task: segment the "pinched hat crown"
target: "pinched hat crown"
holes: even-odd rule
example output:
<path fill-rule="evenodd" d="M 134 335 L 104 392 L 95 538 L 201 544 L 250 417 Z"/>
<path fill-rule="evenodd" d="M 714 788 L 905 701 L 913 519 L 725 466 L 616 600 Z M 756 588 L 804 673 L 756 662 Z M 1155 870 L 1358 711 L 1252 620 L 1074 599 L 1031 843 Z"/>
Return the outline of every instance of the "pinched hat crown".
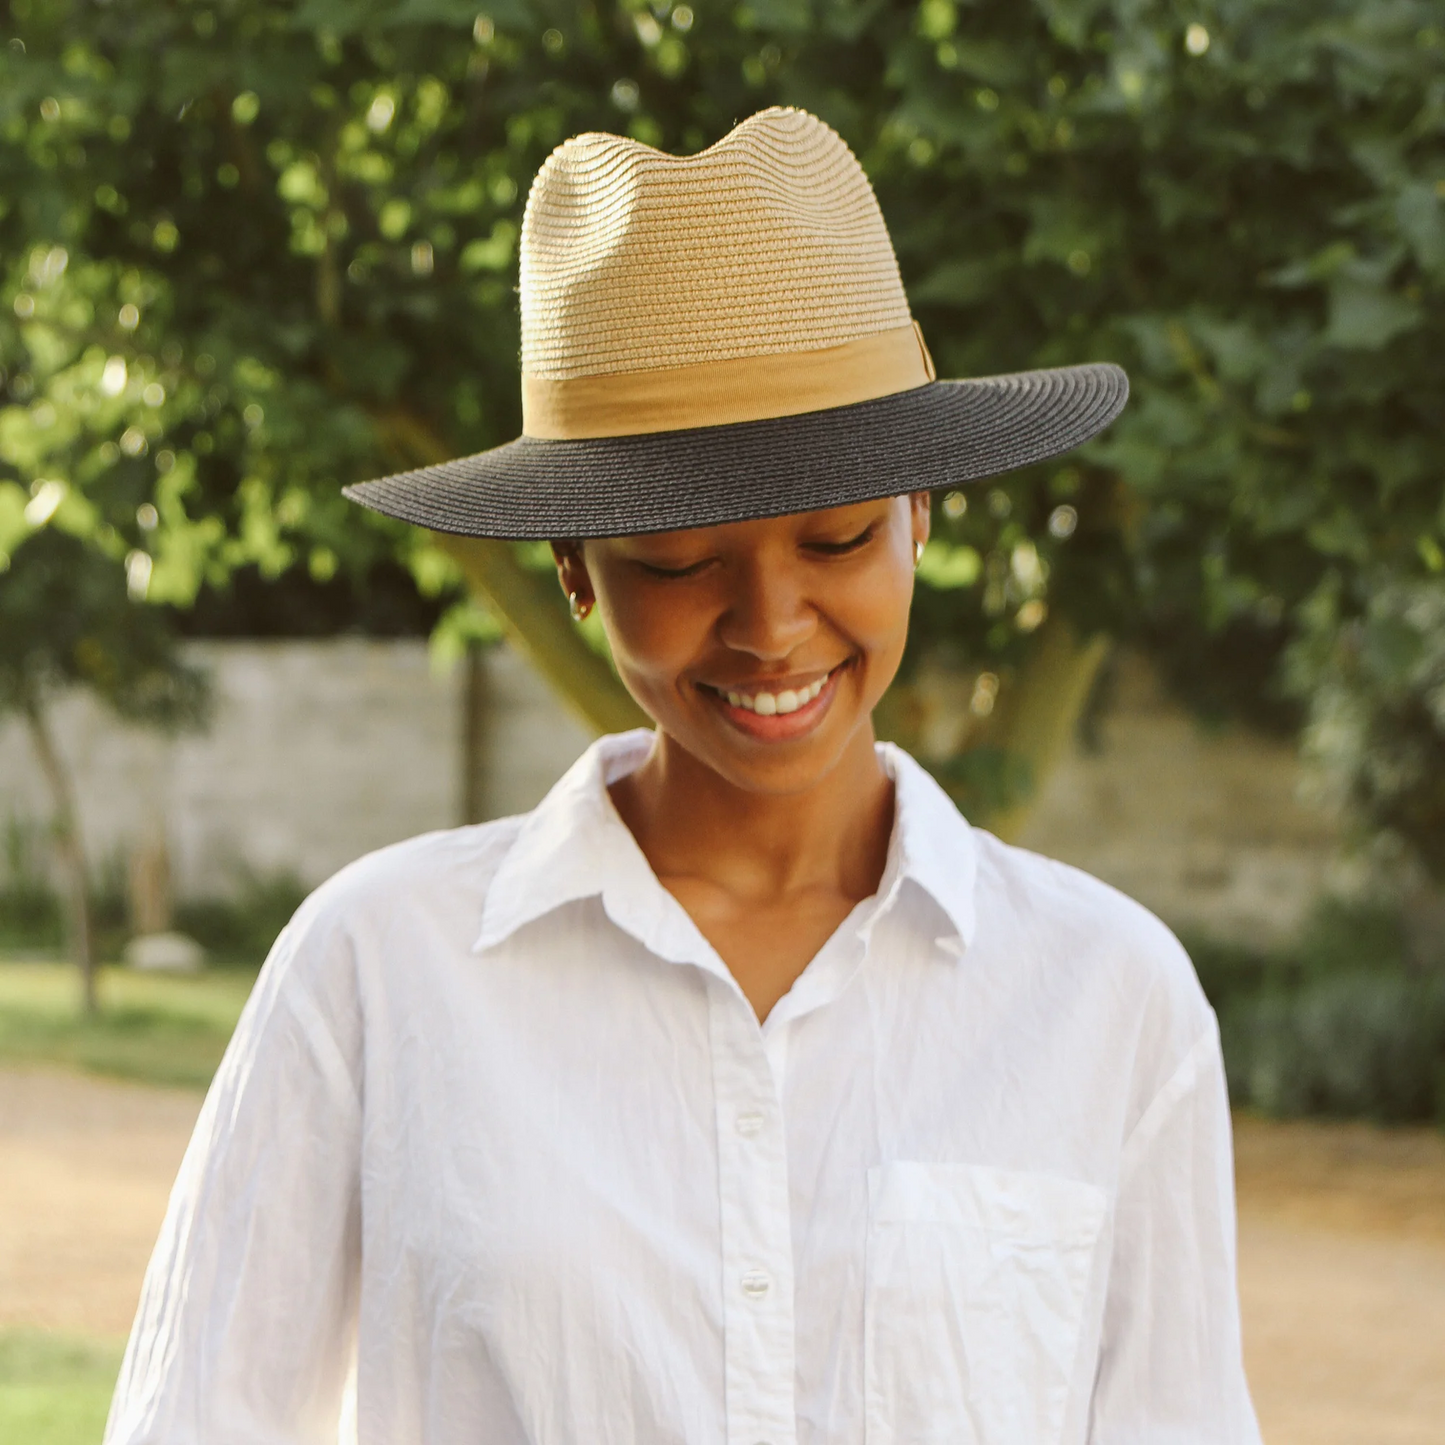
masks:
<path fill-rule="evenodd" d="M 595 537 L 725 524 L 967 483 L 1059 455 L 1097 434 L 1123 407 L 1129 387 L 1121 369 L 1105 363 L 939 382 L 908 306 L 883 218 L 863 170 L 837 133 L 807 112 L 772 108 L 750 117 L 705 152 L 676 158 L 625 137 L 589 133 L 563 143 L 543 165 L 528 197 L 520 247 L 523 435 L 487 451 L 346 488 L 347 496 L 386 514 L 452 533 L 513 538 Z"/>
<path fill-rule="evenodd" d="M 887 229 L 863 169 L 841 138 L 821 120 L 800 110 L 773 108 L 751 117 L 712 147 L 696 155 L 675 158 L 624 136 L 585 133 L 561 145 L 541 168 L 527 202 L 521 245 L 522 359 L 525 433 L 552 437 L 624 435 L 775 417 L 871 399 L 928 382 L 932 369 L 911 318 Z"/>

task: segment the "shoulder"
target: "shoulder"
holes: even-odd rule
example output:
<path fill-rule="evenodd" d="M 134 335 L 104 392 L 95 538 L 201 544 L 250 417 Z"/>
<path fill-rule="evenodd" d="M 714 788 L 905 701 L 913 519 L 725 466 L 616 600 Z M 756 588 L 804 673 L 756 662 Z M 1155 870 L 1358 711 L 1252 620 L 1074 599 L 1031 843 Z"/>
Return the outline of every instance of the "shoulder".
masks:
<path fill-rule="evenodd" d="M 427 973 L 427 962 L 465 956 L 477 934 L 488 886 L 523 821 L 511 818 L 487 824 L 427 834 L 375 851 L 346 866 L 310 894 L 274 942 L 232 1040 L 231 1053 L 259 1057 L 271 1039 L 293 1040 L 337 1080 L 344 1079 L 359 1098 L 367 997 L 386 980 L 410 989 Z"/>
<path fill-rule="evenodd" d="M 1215 1032 L 1214 1018 L 1187 953 L 1168 926 L 1144 906 L 1082 870 L 1006 843 L 981 830 L 975 830 L 978 852 L 977 900 L 980 934 L 991 933 L 1018 958 L 1027 958 L 1061 997 L 1090 998 L 1114 1021 L 1117 1039 L 1136 1038 L 1140 1059 L 1153 1055 L 1154 1070 L 1165 1069 Z"/>
<path fill-rule="evenodd" d="M 973 830 L 978 844 L 978 881 L 980 901 L 1010 915 L 1043 943 L 1051 936 L 1071 947 L 1099 948 L 1131 965 L 1192 981 L 1194 976 L 1188 957 L 1171 930 L 1147 908 L 1110 885 L 1076 867 L 1007 843 L 982 830 Z"/>
<path fill-rule="evenodd" d="M 317 888 L 299 908 L 295 922 L 305 927 L 343 928 L 384 926 L 390 919 L 471 909 L 479 919 L 481 905 L 494 877 L 527 818 L 522 815 L 422 835 L 378 849 L 350 863 Z"/>
<path fill-rule="evenodd" d="M 428 948 L 469 950 L 480 928 L 483 905 L 493 880 L 526 818 L 511 817 L 490 822 L 428 833 L 373 851 L 344 867 L 308 895 L 275 944 L 267 969 L 308 974 L 320 982 L 323 975 L 348 974 L 365 956 L 395 953 L 397 943 L 410 943 L 400 951 L 413 955 L 423 940 Z"/>
<path fill-rule="evenodd" d="M 526 821 L 526 814 L 483 823 L 423 834 L 369 853 L 342 868 L 311 895 L 307 905 L 327 912 L 365 910 L 378 906 L 393 906 L 404 900 L 422 901 L 459 887 L 485 889 Z"/>

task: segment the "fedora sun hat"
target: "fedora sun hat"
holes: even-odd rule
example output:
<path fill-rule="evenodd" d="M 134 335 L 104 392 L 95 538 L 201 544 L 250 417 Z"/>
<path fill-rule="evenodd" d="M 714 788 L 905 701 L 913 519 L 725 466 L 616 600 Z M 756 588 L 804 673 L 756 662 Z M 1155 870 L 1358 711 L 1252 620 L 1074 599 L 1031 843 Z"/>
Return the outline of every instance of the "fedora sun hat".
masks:
<path fill-rule="evenodd" d="M 822 121 L 798 109 L 771 108 L 750 117 L 705 152 L 676 158 L 629 138 L 596 133 L 576 136 L 553 151 L 530 188 L 520 239 L 522 436 L 486 452 L 345 488 L 346 496 L 379 512 L 446 533 L 523 539 L 604 536 L 705 526 L 806 511 L 975 481 L 1057 456 L 1096 435 L 1118 415 L 1128 395 L 1127 376 L 1113 364 L 1092 364 L 960 380 L 939 380 L 906 298 L 890 239 L 870 183 L 846 143 Z"/>

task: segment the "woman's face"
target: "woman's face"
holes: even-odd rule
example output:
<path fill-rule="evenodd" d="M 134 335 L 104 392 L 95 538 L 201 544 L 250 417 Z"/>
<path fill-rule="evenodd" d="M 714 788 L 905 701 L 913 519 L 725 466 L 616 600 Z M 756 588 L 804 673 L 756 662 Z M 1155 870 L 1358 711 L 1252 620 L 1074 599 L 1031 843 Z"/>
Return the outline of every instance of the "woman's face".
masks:
<path fill-rule="evenodd" d="M 926 541 L 930 519 L 927 493 L 802 514 L 668 533 L 554 545 L 563 590 L 596 601 L 620 676 L 633 697 L 674 741 L 741 790 L 770 793 L 800 793 L 823 779 L 856 737 L 896 673 L 905 645 L 912 592 L 915 542 Z"/>

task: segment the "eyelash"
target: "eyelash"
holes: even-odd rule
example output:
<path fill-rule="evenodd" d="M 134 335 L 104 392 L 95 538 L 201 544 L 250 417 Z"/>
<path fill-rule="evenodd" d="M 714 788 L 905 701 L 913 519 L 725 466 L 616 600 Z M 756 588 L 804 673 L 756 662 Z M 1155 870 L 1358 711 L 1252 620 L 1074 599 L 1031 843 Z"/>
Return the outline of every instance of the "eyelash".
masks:
<path fill-rule="evenodd" d="M 814 551 L 830 557 L 846 555 L 860 548 L 873 539 L 874 529 L 871 525 L 855 537 L 839 543 L 826 543 L 822 542 L 806 544 Z M 705 559 L 685 568 L 672 569 L 644 562 L 639 563 L 647 573 L 661 579 L 672 580 L 683 579 L 696 574 L 706 567 L 711 559 Z"/>
<path fill-rule="evenodd" d="M 861 547 L 871 540 L 874 534 L 874 529 L 871 525 L 855 537 L 840 543 L 818 543 L 810 544 L 814 550 L 819 551 L 828 556 L 837 556 L 844 555 Z"/>
<path fill-rule="evenodd" d="M 645 572 L 651 575 L 662 579 L 673 580 L 685 578 L 695 574 L 707 565 L 707 558 L 703 561 L 681 569 L 671 569 L 644 562 L 639 563 Z"/>

